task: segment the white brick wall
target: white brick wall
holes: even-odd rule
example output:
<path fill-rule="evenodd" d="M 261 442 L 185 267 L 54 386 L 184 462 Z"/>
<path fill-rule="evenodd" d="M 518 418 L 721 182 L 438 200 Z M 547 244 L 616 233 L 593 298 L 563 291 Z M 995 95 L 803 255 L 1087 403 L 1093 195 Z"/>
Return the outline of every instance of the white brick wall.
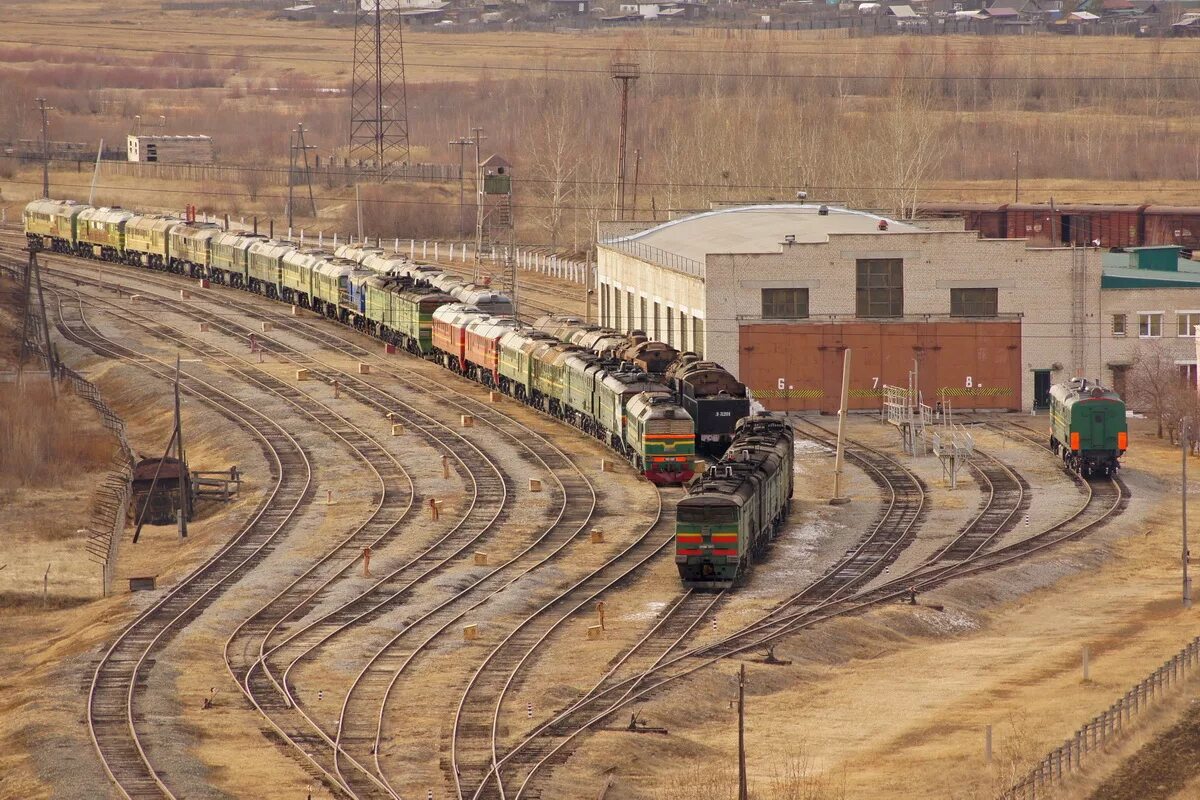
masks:
<path fill-rule="evenodd" d="M 1196 360 L 1195 341 L 1176 337 L 1176 309 L 1200 309 L 1200 289 L 1106 290 L 1100 299 L 1101 251 L 1027 247 L 1025 240 L 980 240 L 975 232 L 924 231 L 880 234 L 832 235 L 827 243 L 782 245 L 780 254 L 708 255 L 703 278 L 687 275 L 600 245 L 598 260 L 598 281 L 622 291 L 618 329 L 626 330 L 623 291 L 658 299 L 663 308 L 682 309 L 705 320 L 704 354 L 737 374 L 739 362 L 739 322 L 760 322 L 762 287 L 808 287 L 810 319 L 855 316 L 856 258 L 904 258 L 905 317 L 910 320 L 926 315 L 949 316 L 951 288 L 997 287 L 1000 314 L 1022 314 L 1022 407 L 1033 406 L 1033 370 L 1050 369 L 1053 383 L 1084 373 L 1111 383 L 1113 373 L 1104 365 L 1129 362 L 1139 341 L 1136 329 L 1138 311 L 1164 311 L 1163 336 L 1182 362 Z M 1082 364 L 1072 363 L 1072 271 L 1074 259 L 1081 259 L 1085 289 Z M 1122 339 L 1111 336 L 1112 313 L 1128 313 L 1129 333 Z"/>

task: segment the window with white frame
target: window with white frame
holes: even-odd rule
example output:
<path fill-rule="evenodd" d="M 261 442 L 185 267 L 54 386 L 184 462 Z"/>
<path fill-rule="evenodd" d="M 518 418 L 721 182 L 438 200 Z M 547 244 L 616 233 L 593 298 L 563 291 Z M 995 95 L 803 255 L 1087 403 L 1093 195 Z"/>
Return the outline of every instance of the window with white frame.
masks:
<path fill-rule="evenodd" d="M 1139 324 L 1139 336 L 1142 338 L 1158 338 L 1162 336 L 1162 326 L 1163 312 L 1143 312 L 1138 314 Z"/>
<path fill-rule="evenodd" d="M 1177 336 L 1184 337 L 1192 337 L 1196 336 L 1197 327 L 1200 326 L 1200 311 L 1176 311 L 1177 332 Z"/>
<path fill-rule="evenodd" d="M 1115 337 L 1122 337 L 1126 335 L 1127 331 L 1127 314 L 1114 314 L 1112 317 L 1112 335 Z"/>

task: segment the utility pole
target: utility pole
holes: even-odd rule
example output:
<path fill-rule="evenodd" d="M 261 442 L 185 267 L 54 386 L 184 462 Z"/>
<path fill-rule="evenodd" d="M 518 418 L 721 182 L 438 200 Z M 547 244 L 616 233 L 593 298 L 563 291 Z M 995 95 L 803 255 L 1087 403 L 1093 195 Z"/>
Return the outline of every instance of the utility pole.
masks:
<path fill-rule="evenodd" d="M 302 157 L 304 174 L 307 186 L 311 216 L 316 217 L 316 209 L 312 186 L 312 175 L 308 157 L 308 151 L 317 149 L 316 146 L 308 146 L 305 141 L 302 121 L 289 139 L 288 205 L 288 227 L 293 228 L 294 202 L 294 194 L 293 189 L 296 182 L 296 170 Z"/>
<path fill-rule="evenodd" d="M 851 355 L 851 349 L 847 347 L 844 353 L 843 375 L 839 413 L 834 473 L 834 485 L 833 496 L 830 500 L 831 505 L 840 505 L 848 502 L 849 498 L 842 496 L 842 489 L 841 482 L 844 459 L 844 432 L 848 401 L 848 387 L 850 375 Z"/>
<path fill-rule="evenodd" d="M 1189 444 L 1188 420 L 1184 419 L 1181 425 L 1181 438 L 1182 458 L 1181 463 L 1182 485 L 1181 489 L 1182 507 L 1182 582 L 1183 604 L 1186 609 L 1191 607 L 1191 590 L 1189 572 L 1189 555 L 1187 505 L 1188 490 L 1187 467 Z"/>
<path fill-rule="evenodd" d="M 481 254 L 483 234 L 484 212 L 484 186 L 481 171 L 481 143 L 485 138 L 482 127 L 471 127 L 472 135 L 471 140 L 475 149 L 475 162 L 474 173 L 475 177 L 477 206 L 476 213 L 475 251 L 473 265 L 473 282 L 478 281 L 481 267 Z"/>
<path fill-rule="evenodd" d="M 50 107 L 46 106 L 45 98 L 40 97 L 36 98 L 41 117 L 41 138 L 43 162 L 43 198 L 50 198 L 49 181 L 49 167 L 50 161 L 48 135 L 48 110 L 54 110 Z"/>
<path fill-rule="evenodd" d="M 628 104 L 630 85 L 640 77 L 639 65 L 634 62 L 618 62 L 611 65 L 611 75 L 613 80 L 619 82 L 621 95 L 620 111 L 616 198 L 615 209 L 618 219 L 624 219 L 625 211 L 625 185 L 628 119 Z"/>
<path fill-rule="evenodd" d="M 1019 190 L 1020 168 L 1020 150 L 1017 146 L 1014 156 L 1014 202 L 1019 202 Z"/>
<path fill-rule="evenodd" d="M 745 684 L 745 663 L 740 666 L 738 689 L 738 800 L 748 800 L 748 791 L 746 769 L 745 740 L 744 730 L 745 708 L 744 696 Z"/>
<path fill-rule="evenodd" d="M 449 146 L 458 146 L 460 157 L 459 198 L 459 227 L 460 235 L 465 235 L 466 230 L 465 207 L 465 148 L 476 143 L 469 137 L 460 137 L 449 142 Z M 476 161 L 478 164 L 478 151 Z"/>
<path fill-rule="evenodd" d="M 409 127 L 402 29 L 403 25 L 399 4 L 390 4 L 387 8 L 382 0 L 357 3 L 353 53 L 353 67 L 351 91 L 350 142 L 349 157 L 360 161 L 364 159 L 375 163 L 379 180 L 387 180 L 389 169 L 410 162 Z"/>
<path fill-rule="evenodd" d="M 53 395 L 57 394 L 56 384 L 57 370 L 49 332 L 43 292 L 37 255 L 41 248 L 41 241 L 33 238 L 28 245 L 28 260 L 23 280 L 23 316 L 20 357 L 18 363 L 18 372 L 20 372 L 31 353 L 43 348 Z M 37 311 L 33 309 L 36 291 Z"/>
<path fill-rule="evenodd" d="M 180 358 L 177 354 L 174 391 L 174 413 L 176 456 L 179 462 L 179 505 L 178 509 L 179 517 L 179 533 L 181 538 L 188 538 L 187 526 L 190 509 L 190 470 L 187 469 L 181 420 L 180 379 Z"/>
<path fill-rule="evenodd" d="M 94 194 L 103 150 L 104 140 L 102 137 L 98 149 L 91 185 L 89 192 L 88 205 L 93 205 L 94 201 Z"/>
<path fill-rule="evenodd" d="M 637 201 L 641 158 L 640 149 L 635 149 L 634 160 L 634 171 L 633 188 L 631 208 L 631 212 L 634 218 L 636 218 L 637 210 Z"/>

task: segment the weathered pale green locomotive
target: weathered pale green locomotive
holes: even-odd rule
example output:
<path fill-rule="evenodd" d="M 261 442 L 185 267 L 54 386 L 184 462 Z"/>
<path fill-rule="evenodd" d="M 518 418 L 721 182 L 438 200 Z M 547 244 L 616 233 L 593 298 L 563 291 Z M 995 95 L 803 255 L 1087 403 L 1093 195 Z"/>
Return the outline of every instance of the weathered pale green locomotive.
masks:
<path fill-rule="evenodd" d="M 1102 475 L 1109 476 L 1119 470 L 1119 460 L 1128 448 L 1128 431 L 1125 404 L 1118 394 L 1096 382 L 1085 379 L 1076 379 L 1050 387 L 1050 446 L 1063 460 L 1070 469 L 1084 476 Z"/>

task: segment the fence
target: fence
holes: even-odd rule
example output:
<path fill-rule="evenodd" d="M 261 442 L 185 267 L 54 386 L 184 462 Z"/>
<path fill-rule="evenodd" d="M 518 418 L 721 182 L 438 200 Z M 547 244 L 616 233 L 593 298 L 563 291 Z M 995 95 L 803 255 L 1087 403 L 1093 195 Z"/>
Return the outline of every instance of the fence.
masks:
<path fill-rule="evenodd" d="M 177 181 L 198 181 L 229 182 L 245 186 L 288 186 L 289 169 L 285 167 L 225 164 L 177 164 L 134 162 L 115 160 L 103 160 L 100 166 L 101 175 Z M 337 186 L 348 186 L 365 179 L 370 180 L 375 178 L 377 171 L 372 165 L 354 163 L 347 160 L 316 157 L 310 170 L 314 185 Z M 459 180 L 461 172 L 458 164 L 407 164 L 390 166 L 386 171 L 390 182 L 443 182 Z M 306 183 L 304 170 L 301 165 L 293 171 L 293 185 Z M 92 166 L 86 161 L 72 162 L 81 171 Z"/>
<path fill-rule="evenodd" d="M 393 239 L 389 242 L 382 238 L 358 240 L 353 237 L 327 236 L 321 231 L 314 237 L 302 229 L 297 233 L 289 229 L 282 238 L 289 242 L 334 248 L 341 244 L 390 249 L 397 255 L 407 255 L 410 259 L 428 261 L 453 267 L 455 263 L 474 263 L 474 252 L 472 243 L 439 240 Z M 549 246 L 526 246 L 513 249 L 513 258 L 518 268 L 583 285 L 588 282 L 593 269 L 593 263 L 570 258 L 556 253 Z M 507 247 L 486 247 L 480 260 L 493 266 L 504 263 L 508 257 Z"/>
<path fill-rule="evenodd" d="M 663 250 L 640 242 L 617 238 L 601 239 L 598 243 L 605 246 L 689 275 L 704 277 L 704 263 L 700 261 Z"/>
<path fill-rule="evenodd" d="M 75 394 L 90 404 L 100 416 L 103 426 L 117 438 L 118 447 L 110 462 L 110 468 L 104 479 L 97 487 L 91 509 L 86 548 L 89 560 L 101 566 L 101 590 L 103 596 L 107 596 L 112 580 L 117 551 L 126 522 L 134 461 L 133 452 L 127 440 L 124 423 L 103 398 L 98 388 L 75 371 L 58 362 L 53 367 L 59 379 L 70 384 Z M 36 343 L 31 346 L 41 358 L 46 359 L 45 347 Z M 3 270 L 19 277 L 21 272 L 7 265 Z"/>
<path fill-rule="evenodd" d="M 61 378 L 70 383 L 76 395 L 87 401 L 101 417 L 102 423 L 118 440 L 118 448 L 111 461 L 111 468 L 96 490 L 91 512 L 87 548 L 89 559 L 102 567 L 102 594 L 106 596 L 111 585 L 116 553 L 125 525 L 128 509 L 133 463 L 133 453 L 127 441 L 124 423 L 103 398 L 96 386 L 71 369 L 60 364 L 56 367 Z"/>
<path fill-rule="evenodd" d="M 1027 775 L 1000 796 L 1000 800 L 1036 800 L 1040 793 L 1047 797 L 1050 786 L 1073 772 L 1081 770 L 1085 759 L 1124 735 L 1132 717 L 1147 709 L 1155 699 L 1161 699 L 1165 692 L 1173 686 L 1177 686 L 1185 680 L 1189 670 L 1200 664 L 1200 637 L 1197 637 L 1156 670 L 1128 691 L 1111 706 L 1084 725 L 1060 746 L 1052 750 L 1035 765 Z"/>

